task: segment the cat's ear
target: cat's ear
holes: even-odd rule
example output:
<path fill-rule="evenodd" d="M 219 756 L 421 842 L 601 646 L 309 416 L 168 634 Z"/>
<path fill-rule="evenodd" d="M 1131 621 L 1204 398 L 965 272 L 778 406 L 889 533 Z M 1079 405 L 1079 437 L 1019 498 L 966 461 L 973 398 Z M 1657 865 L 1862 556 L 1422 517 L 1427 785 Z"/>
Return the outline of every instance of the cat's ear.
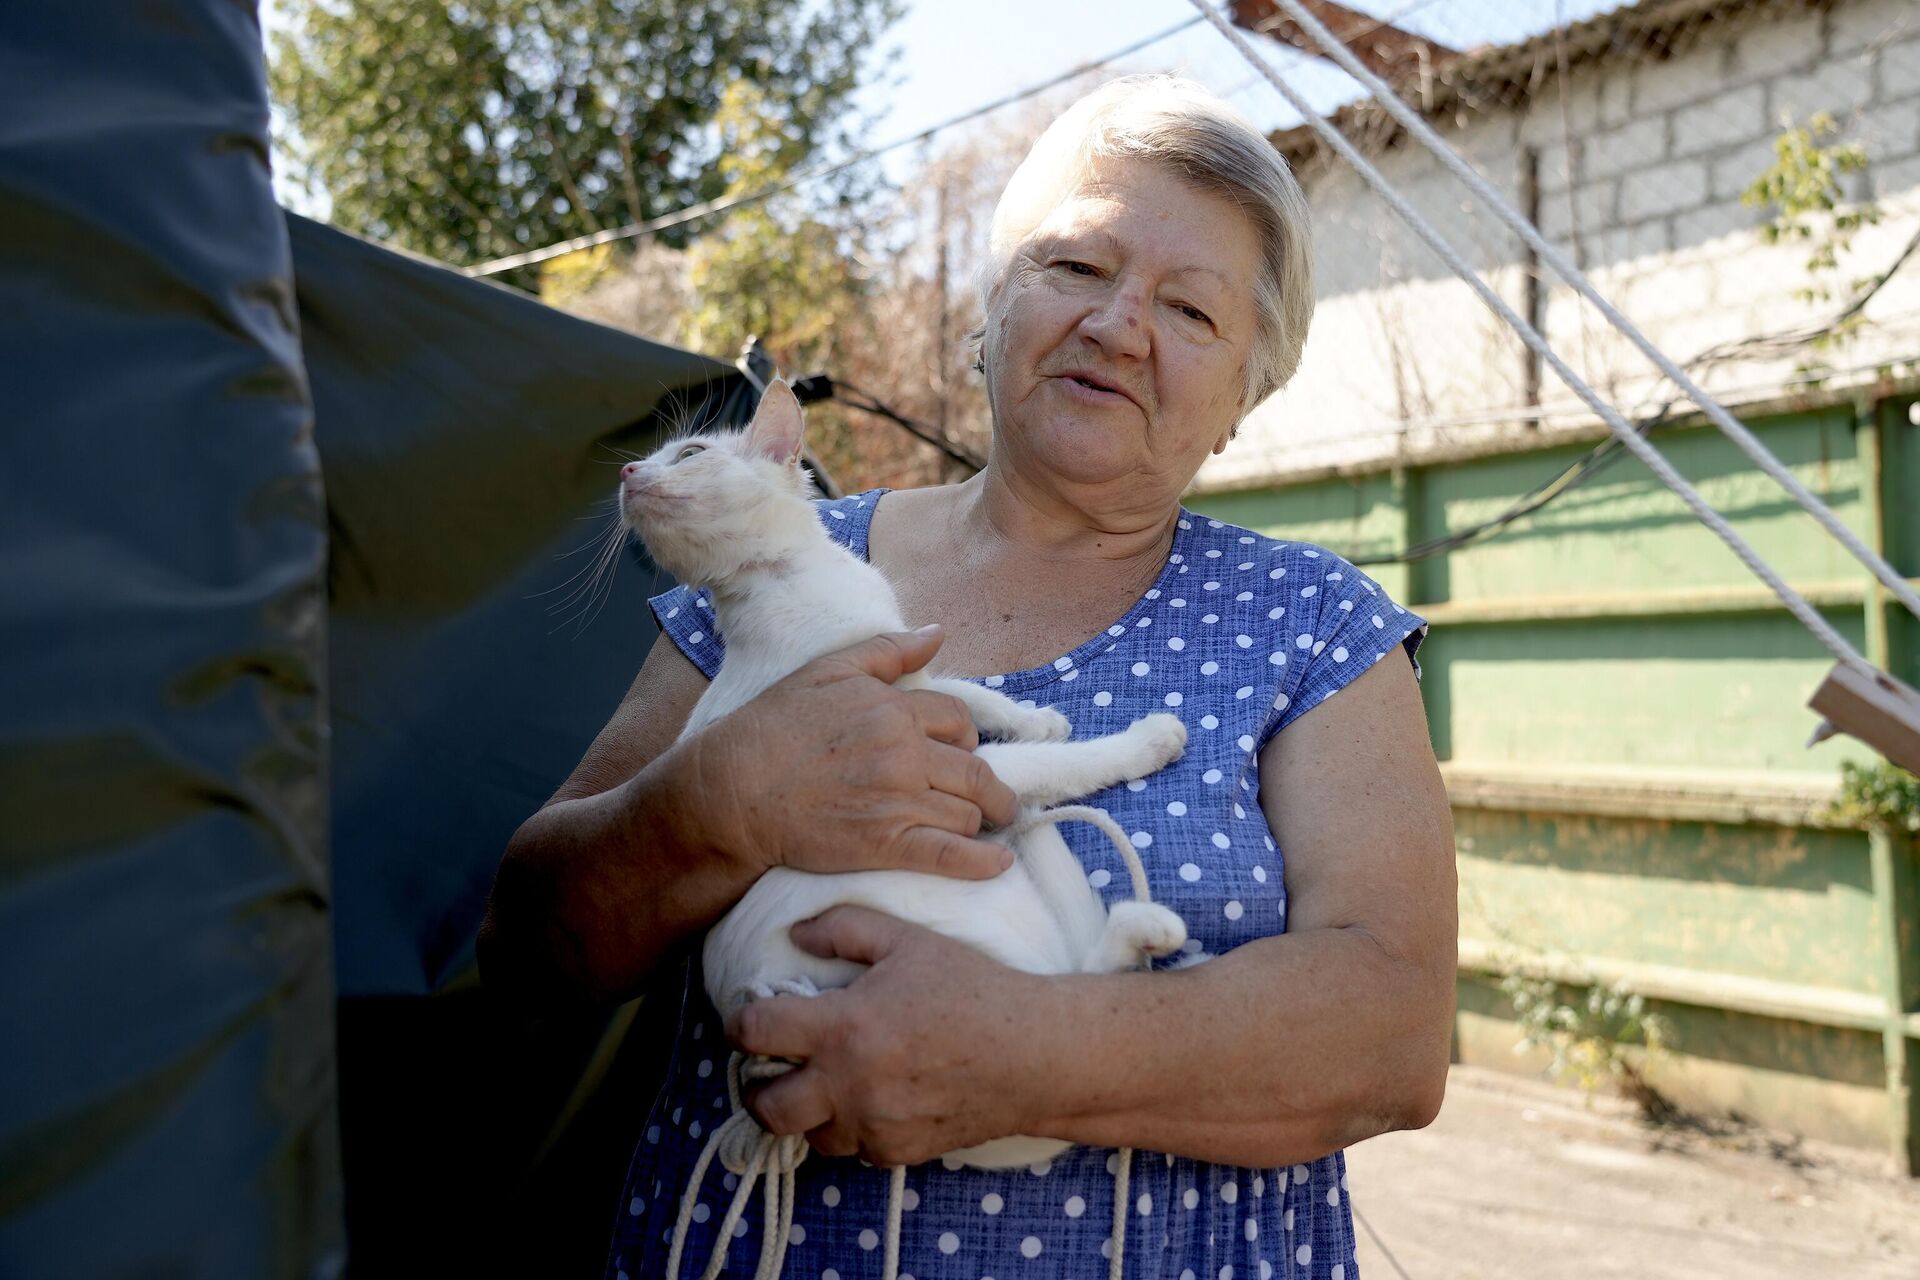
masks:
<path fill-rule="evenodd" d="M 777 379 L 769 383 L 760 401 L 746 437 L 747 448 L 753 454 L 787 465 L 797 465 L 804 437 L 804 422 L 799 402 L 785 382 Z"/>

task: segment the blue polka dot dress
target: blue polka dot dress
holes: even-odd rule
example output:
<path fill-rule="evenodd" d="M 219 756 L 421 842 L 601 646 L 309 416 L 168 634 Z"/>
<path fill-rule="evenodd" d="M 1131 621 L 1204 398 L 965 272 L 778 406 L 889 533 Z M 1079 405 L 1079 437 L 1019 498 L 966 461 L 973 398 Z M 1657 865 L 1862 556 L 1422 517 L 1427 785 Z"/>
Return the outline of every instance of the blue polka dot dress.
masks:
<path fill-rule="evenodd" d="M 1156 899 L 1182 915 L 1191 934 L 1184 963 L 1286 930 L 1283 861 L 1257 802 L 1259 750 L 1272 735 L 1400 647 L 1414 655 L 1427 626 L 1341 557 L 1309 544 L 1280 542 L 1182 510 L 1172 550 L 1158 580 L 1134 606 L 1087 642 L 1038 668 L 984 679 L 1013 698 L 1061 710 L 1078 738 L 1116 732 L 1146 713 L 1172 710 L 1191 733 L 1184 757 L 1151 778 L 1090 796 L 1132 834 Z M 1252 1169 L 1138 1150 L 1132 1164 L 1125 1275 L 1177 1280 L 1354 1280 L 1354 1235 L 1342 1154 L 1291 1167 Z M 1116 1153 L 1082 1147 L 1025 1169 L 981 1171 L 933 1162 L 908 1170 L 901 1241 L 902 1280 L 1017 1280 L 1022 1277 L 1106 1280 Z M 694 959 L 681 978 L 682 1013 L 666 1076 L 631 1164 L 606 1271 L 609 1280 L 650 1280 L 665 1273 L 669 1241 L 688 1174 L 712 1130 L 728 1116 L 725 1077 L 728 1051 Z M 882 1276 L 887 1171 L 813 1152 L 801 1167 L 784 1275 L 795 1280 L 868 1280 Z M 724 654 L 709 602 L 680 587 L 652 601 L 663 630 L 711 678 Z M 701 1189 L 681 1273 L 697 1276 L 709 1257 L 737 1181 L 714 1164 Z M 1104 836 L 1082 824 L 1060 828 L 1098 890 L 1111 901 L 1127 896 L 1126 870 Z M 819 505 L 828 532 L 864 558 L 869 521 L 883 489 Z M 724 1276 L 750 1277 L 759 1255 L 762 1218 L 759 1189 L 736 1229 Z"/>

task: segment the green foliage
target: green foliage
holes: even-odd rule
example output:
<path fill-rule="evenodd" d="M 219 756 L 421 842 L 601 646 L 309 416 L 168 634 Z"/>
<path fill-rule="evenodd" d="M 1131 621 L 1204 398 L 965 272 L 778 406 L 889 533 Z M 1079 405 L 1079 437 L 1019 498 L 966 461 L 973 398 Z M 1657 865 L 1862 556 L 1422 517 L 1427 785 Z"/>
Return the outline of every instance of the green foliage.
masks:
<path fill-rule="evenodd" d="M 1879 761 L 1867 766 L 1843 761 L 1841 793 L 1827 812 L 1832 820 L 1885 828 L 1910 835 L 1920 835 L 1920 778 L 1889 762 Z"/>
<path fill-rule="evenodd" d="M 271 82 L 299 179 L 330 194 L 335 223 L 452 263 L 469 263 L 648 218 L 718 196 L 729 184 L 720 162 L 727 142 L 715 122 L 733 86 L 748 85 L 786 162 L 848 142 L 843 126 L 867 51 L 899 12 L 898 0 L 403 0 L 298 0 L 276 45 Z M 684 244 L 698 226 L 669 233 L 669 243 Z"/>
<path fill-rule="evenodd" d="M 728 219 L 691 249 L 690 282 L 696 304 L 684 327 L 684 340 L 689 347 L 718 355 L 733 355 L 749 338 L 758 336 L 781 367 L 799 373 L 829 362 L 835 337 L 851 324 L 868 289 L 856 266 L 865 241 L 865 221 L 849 202 L 810 211 L 791 195 L 737 207 Z M 756 86 L 738 81 L 728 88 L 715 120 L 725 144 L 719 167 L 728 195 L 769 188 L 791 176 L 799 155 Z"/>
<path fill-rule="evenodd" d="M 1839 298 L 1848 310 L 1835 326 L 1812 343 L 1816 349 L 1838 345 L 1851 338 L 1863 321 L 1858 311 L 1850 308 L 1877 282 L 1872 278 L 1851 280 L 1837 294 L 1832 276 L 1859 229 L 1879 223 L 1883 212 L 1872 202 L 1848 206 L 1840 179 L 1866 170 L 1871 162 L 1862 146 L 1852 143 L 1821 143 L 1838 129 L 1831 114 L 1815 113 L 1804 126 L 1786 128 L 1775 140 L 1776 161 L 1742 193 L 1742 204 L 1775 211 L 1762 233 L 1769 243 L 1804 243 L 1810 248 L 1806 266 L 1809 280 L 1794 296 L 1809 303 L 1822 304 Z"/>
<path fill-rule="evenodd" d="M 1521 1035 L 1515 1053 L 1546 1047 L 1552 1054 L 1549 1070 L 1555 1081 L 1576 1083 L 1589 1098 L 1602 1086 L 1613 1086 L 1653 1116 L 1665 1112 L 1668 1106 L 1647 1080 L 1634 1055 L 1658 1056 L 1672 1045 L 1672 1031 L 1665 1017 L 1646 1011 L 1644 996 L 1632 991 L 1627 983 L 1565 985 L 1553 979 L 1532 975 L 1515 968 L 1498 984 L 1517 1012 Z"/>

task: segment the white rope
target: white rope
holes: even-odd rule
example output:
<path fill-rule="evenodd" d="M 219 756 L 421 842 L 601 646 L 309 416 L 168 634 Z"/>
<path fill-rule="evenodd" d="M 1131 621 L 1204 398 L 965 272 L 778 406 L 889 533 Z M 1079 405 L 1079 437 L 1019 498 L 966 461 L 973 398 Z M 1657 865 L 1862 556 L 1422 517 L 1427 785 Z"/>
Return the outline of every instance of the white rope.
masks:
<path fill-rule="evenodd" d="M 796 1170 L 810 1151 L 803 1135 L 776 1136 L 766 1132 L 742 1103 L 743 1081 L 773 1079 L 796 1068 L 794 1063 L 733 1053 L 726 1069 L 732 1115 L 712 1133 L 689 1176 L 671 1238 L 667 1280 L 676 1280 L 702 1183 L 715 1157 L 740 1179 L 732 1200 L 717 1229 L 714 1249 L 701 1280 L 716 1280 L 725 1265 L 731 1237 L 757 1181 L 765 1177 L 763 1241 L 753 1280 L 781 1280 L 797 1190 Z M 1037 828 L 1072 821 L 1085 821 L 1108 835 L 1126 865 L 1136 902 L 1152 903 L 1146 872 L 1125 830 L 1103 810 L 1089 806 L 1064 806 L 1027 815 L 999 833 L 1010 842 Z M 1132 1148 L 1117 1151 L 1109 1280 L 1122 1280 Z M 882 1280 L 898 1280 L 906 1166 L 895 1166 L 890 1171 Z M 784 995 L 812 996 L 820 993 L 808 979 L 801 978 L 774 984 L 759 984 L 751 994 L 756 999 Z"/>
<path fill-rule="evenodd" d="M 1055 825 L 1067 821 L 1084 821 L 1107 835 L 1120 855 L 1128 873 L 1135 902 L 1151 904 L 1152 898 L 1144 867 L 1127 833 L 1105 810 L 1090 806 L 1059 806 L 1028 815 L 1006 829 L 1010 839 L 1042 825 Z M 1109 1280 L 1123 1280 L 1124 1257 L 1132 1148 L 1119 1148 L 1116 1154 L 1113 1222 L 1109 1255 Z M 894 1280 L 891 1272 L 886 1280 Z"/>
<path fill-rule="evenodd" d="M 1109 1262 L 1109 1280 L 1123 1280 L 1124 1262 L 1124 1251 L 1129 1203 L 1130 1169 L 1133 1148 L 1120 1148 L 1116 1154 L 1113 1221 Z"/>
<path fill-rule="evenodd" d="M 1244 37 L 1204 0 L 1190 1 L 1304 118 L 1305 122 L 1356 170 L 1425 243 L 1504 320 L 1609 427 L 1733 552 L 1838 660 L 1870 675 L 1878 672 L 1799 593 L 1789 586 L 1700 494 L 1607 401 L 1568 366 L 1551 345 L 1466 263 L 1455 249 L 1348 140 L 1257 56 Z M 1747 431 L 1590 286 L 1585 276 L 1548 243 L 1397 97 L 1295 0 L 1276 0 L 1339 64 L 1379 98 L 1380 103 L 1488 205 L 1623 334 L 1629 338 L 1754 461 L 1865 564 L 1900 601 L 1920 617 L 1920 598 L 1887 563 L 1863 544 Z"/>
<path fill-rule="evenodd" d="M 731 1238 L 756 1182 L 765 1177 L 763 1241 L 753 1280 L 778 1280 L 782 1272 L 795 1203 L 797 1167 L 805 1160 L 809 1149 L 803 1135 L 775 1136 L 764 1131 L 743 1104 L 742 1092 L 745 1081 L 777 1078 L 795 1068 L 791 1062 L 733 1054 L 729 1060 L 726 1077 L 732 1113 L 711 1135 L 690 1174 L 671 1239 L 667 1273 L 669 1280 L 678 1280 L 680 1264 L 701 1185 L 715 1156 L 739 1179 L 733 1199 L 716 1232 L 716 1245 L 701 1280 L 715 1280 L 724 1267 Z M 783 994 L 806 996 L 819 994 L 811 982 L 803 978 L 776 984 L 765 984 L 753 993 L 760 998 Z"/>

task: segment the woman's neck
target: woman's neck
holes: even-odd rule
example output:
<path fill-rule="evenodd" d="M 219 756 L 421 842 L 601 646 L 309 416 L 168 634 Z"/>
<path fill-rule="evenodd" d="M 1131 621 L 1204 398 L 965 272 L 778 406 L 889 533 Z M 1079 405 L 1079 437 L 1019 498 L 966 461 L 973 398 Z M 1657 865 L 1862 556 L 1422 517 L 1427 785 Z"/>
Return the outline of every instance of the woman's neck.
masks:
<path fill-rule="evenodd" d="M 936 621 L 947 627 L 947 640 L 935 662 L 941 673 L 974 676 L 1024 670 L 1068 652 L 1119 617 L 1163 573 L 1177 526 L 1178 502 L 1158 511 L 1101 511 L 1069 502 L 1057 502 L 1018 486 L 1001 487 L 990 469 L 962 484 L 893 494 L 876 508 L 868 545 L 872 562 L 893 582 L 904 616 L 913 623 Z"/>
<path fill-rule="evenodd" d="M 1178 511 L 1178 501 L 1141 504 L 1137 494 L 1116 502 L 1100 491 L 1070 492 L 1026 481 L 991 462 L 980 474 L 956 488 L 953 534 L 967 544 L 991 548 L 1009 560 L 1043 559 L 1055 564 L 1079 562 L 1089 568 L 1126 573 L 1130 567 L 1152 566 L 1155 574 L 1171 548 Z"/>

